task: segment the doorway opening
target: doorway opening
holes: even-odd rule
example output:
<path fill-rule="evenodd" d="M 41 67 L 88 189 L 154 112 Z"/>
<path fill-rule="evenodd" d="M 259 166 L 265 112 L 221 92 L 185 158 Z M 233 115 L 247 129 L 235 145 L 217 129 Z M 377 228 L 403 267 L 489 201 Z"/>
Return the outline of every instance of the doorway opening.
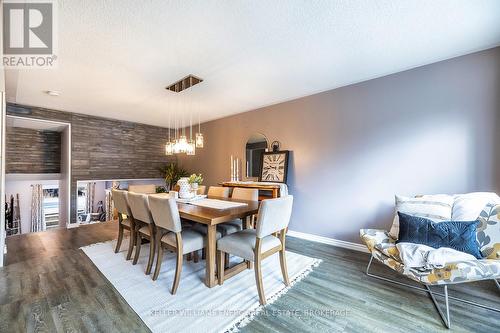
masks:
<path fill-rule="evenodd" d="M 23 234 L 48 230 L 67 226 L 70 214 L 70 185 L 71 125 L 66 123 L 6 115 L 5 166 L 6 232 L 7 237 Z"/>

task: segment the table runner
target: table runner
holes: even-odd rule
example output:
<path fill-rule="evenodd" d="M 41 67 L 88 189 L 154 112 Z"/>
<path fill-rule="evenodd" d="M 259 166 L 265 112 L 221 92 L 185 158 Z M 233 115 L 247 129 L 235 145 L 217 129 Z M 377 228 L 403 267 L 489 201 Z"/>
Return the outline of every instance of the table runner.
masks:
<path fill-rule="evenodd" d="M 220 209 L 220 210 L 233 208 L 245 206 L 248 204 L 246 203 L 236 202 L 220 200 L 216 199 L 200 199 L 202 200 L 198 200 L 189 202 L 189 204 L 199 206 L 216 209 Z"/>

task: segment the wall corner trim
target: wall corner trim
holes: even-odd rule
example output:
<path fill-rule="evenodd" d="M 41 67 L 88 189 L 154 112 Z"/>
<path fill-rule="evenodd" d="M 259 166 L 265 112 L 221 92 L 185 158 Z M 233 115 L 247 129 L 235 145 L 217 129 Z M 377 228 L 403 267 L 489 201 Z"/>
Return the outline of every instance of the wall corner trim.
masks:
<path fill-rule="evenodd" d="M 356 243 L 325 237 L 296 231 L 290 230 L 287 233 L 288 236 L 299 238 L 312 241 L 344 248 L 353 250 L 361 252 L 369 253 L 368 249 L 364 245 Z"/>

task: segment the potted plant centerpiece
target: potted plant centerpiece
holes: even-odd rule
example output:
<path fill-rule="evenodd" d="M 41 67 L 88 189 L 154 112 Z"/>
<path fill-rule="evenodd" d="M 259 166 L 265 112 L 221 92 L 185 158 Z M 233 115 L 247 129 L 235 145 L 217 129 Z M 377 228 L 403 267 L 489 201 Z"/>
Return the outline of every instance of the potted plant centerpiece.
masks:
<path fill-rule="evenodd" d="M 196 194 L 199 186 L 203 181 L 202 174 L 192 174 L 189 178 L 189 183 L 191 186 L 192 191 Z"/>
<path fill-rule="evenodd" d="M 173 190 L 175 185 L 179 179 L 183 177 L 187 177 L 189 174 L 187 171 L 180 167 L 175 163 L 170 163 L 165 167 L 160 169 L 165 179 L 166 187 L 167 185 L 167 190 Z"/>

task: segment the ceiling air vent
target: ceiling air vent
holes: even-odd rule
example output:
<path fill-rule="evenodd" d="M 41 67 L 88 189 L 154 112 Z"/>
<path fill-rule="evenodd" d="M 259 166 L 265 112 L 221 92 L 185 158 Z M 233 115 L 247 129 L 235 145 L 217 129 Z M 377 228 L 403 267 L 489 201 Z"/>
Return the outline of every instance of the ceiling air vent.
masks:
<path fill-rule="evenodd" d="M 188 75 L 182 79 L 166 87 L 166 89 L 175 92 L 180 92 L 202 82 L 204 80 L 193 75 Z"/>

